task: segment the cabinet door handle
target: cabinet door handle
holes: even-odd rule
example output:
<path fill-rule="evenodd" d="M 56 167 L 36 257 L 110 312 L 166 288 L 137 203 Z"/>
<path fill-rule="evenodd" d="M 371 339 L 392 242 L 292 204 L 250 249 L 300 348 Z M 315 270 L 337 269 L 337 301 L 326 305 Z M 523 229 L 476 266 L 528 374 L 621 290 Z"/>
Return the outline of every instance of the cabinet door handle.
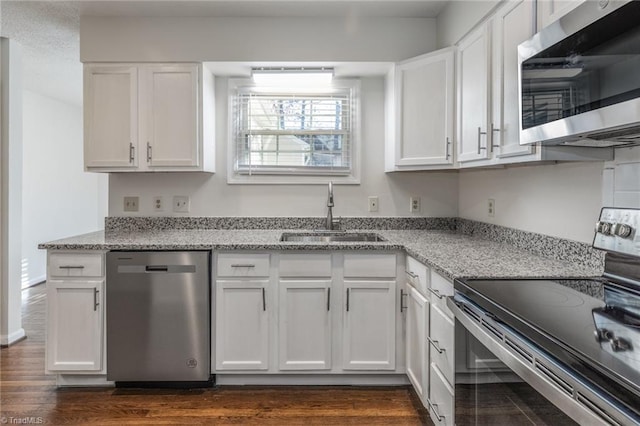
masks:
<path fill-rule="evenodd" d="M 400 311 L 401 313 L 408 308 L 404 305 L 404 299 L 408 294 L 409 293 L 405 293 L 404 289 L 401 289 L 400 292 Z"/>
<path fill-rule="evenodd" d="M 426 289 L 431 292 L 433 294 L 440 299 L 442 299 L 444 296 L 437 290 L 433 289 L 429 287 L 429 288 Z"/>
<path fill-rule="evenodd" d="M 99 290 L 96 288 L 94 288 L 94 311 L 97 311 L 97 309 L 100 303 L 99 302 L 98 293 L 99 295 Z"/>
<path fill-rule="evenodd" d="M 500 144 L 494 144 L 493 141 L 493 136 L 495 132 L 499 132 L 498 133 L 502 130 L 499 128 L 494 128 L 494 124 L 492 122 L 490 126 L 491 130 L 491 152 L 493 152 L 493 148 L 499 148 L 500 146 Z"/>
<path fill-rule="evenodd" d="M 83 269 L 86 267 L 82 265 L 62 265 L 58 267 L 60 268 L 58 269 Z"/>
<path fill-rule="evenodd" d="M 231 267 L 234 268 L 255 268 L 256 265 L 254 264 L 232 264 Z"/>
<path fill-rule="evenodd" d="M 487 133 L 488 132 L 483 132 L 481 131 L 481 127 L 478 127 L 477 146 L 477 154 L 481 154 L 481 150 L 486 150 L 486 147 L 482 147 L 481 144 L 481 135 L 486 135 Z"/>
<path fill-rule="evenodd" d="M 439 347 L 439 342 L 437 341 L 432 340 L 431 337 L 428 336 L 427 338 L 430 344 L 434 347 L 436 351 L 441 354 L 442 353 L 446 350 L 444 349 Z"/>
<path fill-rule="evenodd" d="M 435 404 L 431 402 L 429 398 L 427 398 L 428 405 L 435 415 L 438 421 L 438 422 L 442 422 L 442 421 L 445 417 L 444 415 L 440 415 L 438 411 L 438 404 Z"/>
<path fill-rule="evenodd" d="M 266 311 L 266 291 L 264 287 L 262 287 L 262 299 L 263 311 Z"/>
<path fill-rule="evenodd" d="M 350 304 L 350 290 L 351 289 L 347 288 L 346 293 L 346 311 L 349 312 Z"/>
<path fill-rule="evenodd" d="M 152 156 L 152 148 L 149 142 L 147 142 L 147 162 L 151 162 Z"/>
<path fill-rule="evenodd" d="M 413 271 L 406 270 L 405 272 L 410 278 L 414 279 L 418 279 L 418 275 L 412 272 Z"/>
<path fill-rule="evenodd" d="M 450 139 L 448 136 L 446 139 L 446 159 L 449 159 L 450 157 L 450 146 L 451 144 Z"/>
<path fill-rule="evenodd" d="M 132 163 L 134 162 L 135 156 L 135 148 L 133 144 L 131 143 L 130 142 L 129 151 L 129 162 Z"/>
<path fill-rule="evenodd" d="M 327 290 L 327 311 L 330 311 L 330 300 L 331 290 L 330 286 Z"/>

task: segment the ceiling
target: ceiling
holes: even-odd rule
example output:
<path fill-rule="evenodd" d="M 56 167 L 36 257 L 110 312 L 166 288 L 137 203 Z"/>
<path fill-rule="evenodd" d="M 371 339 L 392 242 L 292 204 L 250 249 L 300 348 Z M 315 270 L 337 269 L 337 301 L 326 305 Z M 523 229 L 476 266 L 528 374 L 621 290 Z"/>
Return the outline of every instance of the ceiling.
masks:
<path fill-rule="evenodd" d="M 82 104 L 82 67 L 79 61 L 79 24 L 81 16 L 190 16 L 241 17 L 245 16 L 260 17 L 341 17 L 345 16 L 382 17 L 411 17 L 432 18 L 437 16 L 449 0 L 232 0 L 170 0 L 118 1 L 114 0 L 48 1 L 0 0 L 0 35 L 13 39 L 22 46 L 23 60 L 23 82 L 24 88 L 58 99 L 78 105 Z"/>

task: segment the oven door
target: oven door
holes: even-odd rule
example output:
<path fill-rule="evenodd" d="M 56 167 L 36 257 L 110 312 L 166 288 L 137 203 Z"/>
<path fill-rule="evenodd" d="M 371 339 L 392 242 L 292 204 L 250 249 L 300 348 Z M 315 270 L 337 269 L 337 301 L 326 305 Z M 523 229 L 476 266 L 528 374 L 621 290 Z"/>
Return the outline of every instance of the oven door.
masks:
<path fill-rule="evenodd" d="M 456 317 L 455 425 L 501 425 L 524 424 L 555 425 L 596 424 L 632 424 L 627 417 L 608 406 L 603 398 L 595 393 L 570 371 L 510 328 L 457 292 L 455 296 L 448 299 L 447 304 Z"/>

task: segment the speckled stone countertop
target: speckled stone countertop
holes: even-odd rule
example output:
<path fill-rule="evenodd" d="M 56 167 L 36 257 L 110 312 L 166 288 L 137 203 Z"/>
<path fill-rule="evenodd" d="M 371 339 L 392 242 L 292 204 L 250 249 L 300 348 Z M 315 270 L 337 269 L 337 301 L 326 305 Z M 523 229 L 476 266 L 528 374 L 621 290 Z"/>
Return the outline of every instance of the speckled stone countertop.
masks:
<path fill-rule="evenodd" d="M 561 278 L 572 277 L 578 278 L 600 276 L 603 269 L 589 260 L 581 261 L 579 256 L 569 261 L 548 258 L 505 242 L 501 242 L 450 230 L 407 229 L 399 230 L 365 230 L 377 233 L 387 241 L 379 242 L 340 242 L 320 243 L 280 242 L 282 232 L 300 232 L 300 230 L 274 229 L 251 229 L 247 230 L 231 229 L 174 229 L 168 230 L 117 231 L 102 231 L 54 241 L 38 245 L 42 249 L 77 250 L 280 250 L 402 250 L 448 278 L 526 278 L 549 277 Z M 346 232 L 359 232 L 355 229 Z"/>

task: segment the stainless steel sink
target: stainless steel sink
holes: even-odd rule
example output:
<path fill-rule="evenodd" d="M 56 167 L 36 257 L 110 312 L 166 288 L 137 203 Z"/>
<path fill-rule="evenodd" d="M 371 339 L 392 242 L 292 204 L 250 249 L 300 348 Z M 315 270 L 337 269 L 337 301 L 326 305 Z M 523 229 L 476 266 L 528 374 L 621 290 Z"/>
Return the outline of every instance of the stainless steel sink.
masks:
<path fill-rule="evenodd" d="M 377 234 L 373 233 L 283 233 L 280 240 L 284 242 L 376 242 L 387 241 Z"/>

